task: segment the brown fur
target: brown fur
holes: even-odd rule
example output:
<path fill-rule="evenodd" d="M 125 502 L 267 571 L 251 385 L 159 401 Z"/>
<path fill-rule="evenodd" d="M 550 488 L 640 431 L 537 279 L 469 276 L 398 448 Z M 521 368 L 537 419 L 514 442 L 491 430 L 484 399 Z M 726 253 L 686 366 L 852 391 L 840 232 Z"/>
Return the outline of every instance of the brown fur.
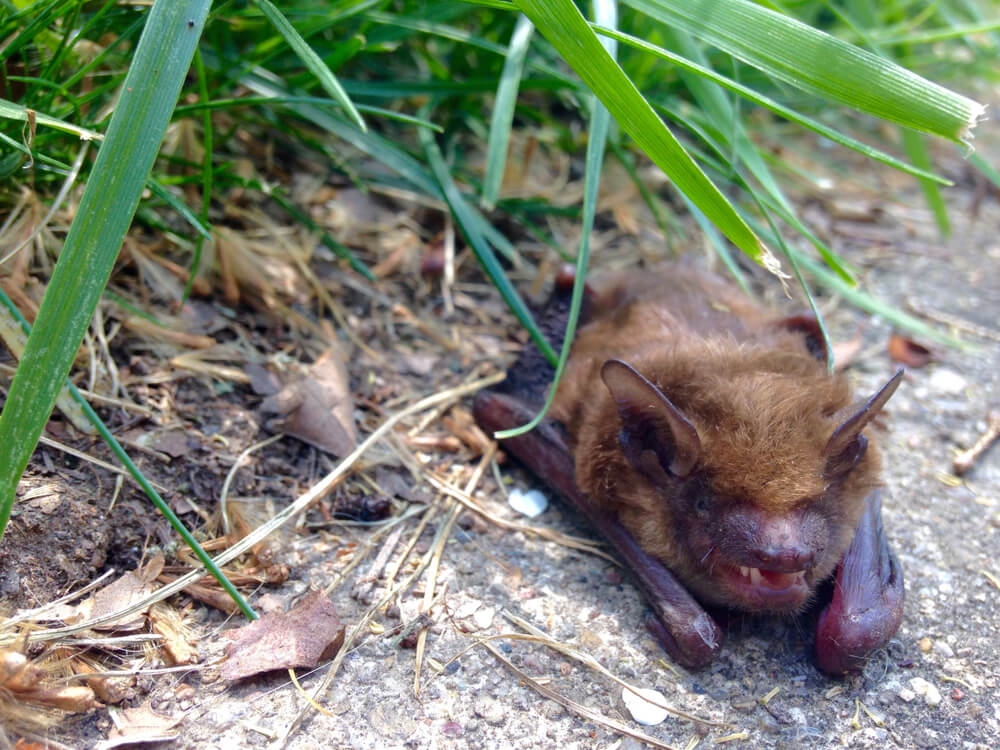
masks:
<path fill-rule="evenodd" d="M 755 532 L 774 518 L 790 523 L 817 549 L 816 562 L 806 576 L 810 587 L 829 576 L 850 542 L 868 492 L 878 482 L 879 460 L 872 444 L 856 467 L 840 477 L 826 478 L 824 449 L 832 433 L 857 408 L 844 375 L 828 375 L 825 364 L 808 352 L 803 336 L 776 323 L 777 318 L 750 302 L 741 290 L 683 264 L 672 264 L 651 272 L 622 275 L 596 285 L 590 320 L 579 330 L 551 415 L 567 427 L 574 455 L 576 484 L 606 511 L 614 512 L 646 551 L 672 569 L 704 602 L 755 609 L 736 600 L 713 574 L 713 565 L 757 565 L 747 558 Z M 701 442 L 700 460 L 692 476 L 653 482 L 623 455 L 618 436 L 622 424 L 617 405 L 601 379 L 601 367 L 611 358 L 623 360 L 654 384 L 695 427 Z M 708 498 L 710 511 L 694 514 L 688 501 L 695 496 Z"/>

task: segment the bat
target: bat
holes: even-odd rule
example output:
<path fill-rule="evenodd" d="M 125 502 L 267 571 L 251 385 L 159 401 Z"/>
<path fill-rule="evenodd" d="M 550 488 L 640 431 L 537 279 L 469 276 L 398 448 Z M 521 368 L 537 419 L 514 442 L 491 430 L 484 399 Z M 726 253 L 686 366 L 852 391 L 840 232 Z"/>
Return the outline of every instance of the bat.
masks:
<path fill-rule="evenodd" d="M 781 318 L 755 304 L 737 287 L 685 263 L 671 263 L 650 271 L 616 274 L 587 286 L 580 326 L 548 417 L 531 432 L 504 441 L 504 448 L 550 485 L 604 537 L 633 575 L 650 606 L 645 624 L 671 657 L 689 669 L 709 664 L 722 648 L 723 630 L 710 612 L 731 610 L 792 616 L 817 608 L 815 654 L 818 668 L 833 675 L 856 671 L 897 632 L 902 616 L 904 576 L 881 523 L 880 458 L 866 429 L 900 385 L 902 369 L 871 397 L 856 401 L 844 375 L 827 372 L 825 345 L 814 317 Z M 554 370 L 530 344 L 500 386 L 476 394 L 473 414 L 488 433 L 526 424 L 541 407 Z M 558 342 L 566 325 L 571 281 L 561 280 L 539 323 L 549 340 Z"/>

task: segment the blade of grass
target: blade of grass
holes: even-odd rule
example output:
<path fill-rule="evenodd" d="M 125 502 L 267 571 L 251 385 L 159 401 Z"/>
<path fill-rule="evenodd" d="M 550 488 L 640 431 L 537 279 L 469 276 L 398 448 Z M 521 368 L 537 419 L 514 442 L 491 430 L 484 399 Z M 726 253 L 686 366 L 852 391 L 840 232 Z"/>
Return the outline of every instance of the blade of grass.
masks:
<path fill-rule="evenodd" d="M 737 247 L 758 262 L 764 263 L 773 258 L 724 196 L 690 157 L 614 59 L 609 54 L 571 0 L 517 0 L 517 4 L 608 109 L 620 125 L 673 182 L 680 191 L 684 192 Z"/>
<path fill-rule="evenodd" d="M 203 143 L 202 186 L 202 197 L 199 224 L 208 226 L 214 176 L 213 157 L 213 148 L 214 133 L 211 110 L 207 109 L 202 114 Z M 205 240 L 212 241 L 209 233 L 199 233 L 192 256 L 190 270 L 179 303 L 184 306 L 190 295 L 200 269 L 203 248 Z M 202 102 L 207 101 L 209 97 L 205 67 L 200 51 L 196 49 L 194 57 L 194 64 L 198 82 L 199 97 Z"/>
<path fill-rule="evenodd" d="M 902 161 L 893 156 L 857 140 L 747 87 L 712 70 L 663 48 L 622 32 L 592 25 L 597 33 L 611 37 L 668 61 L 681 68 L 708 79 L 781 116 L 861 154 L 900 171 L 945 185 L 952 185 L 950 180 Z"/>
<path fill-rule="evenodd" d="M 583 297 L 590 254 L 590 237 L 595 216 L 599 185 L 610 122 L 610 115 L 607 108 L 592 94 L 592 110 L 585 166 L 585 175 L 580 244 L 576 260 L 576 268 L 568 318 L 558 361 L 543 407 L 529 423 L 516 428 L 496 432 L 494 438 L 499 440 L 518 436 L 536 428 L 550 408 L 567 362 L 574 339 Z M 615 0 L 594 0 L 594 13 L 597 20 L 612 27 L 617 26 L 617 16 Z M 606 39 L 601 41 L 608 54 L 614 59 L 618 47 L 614 40 Z"/>
<path fill-rule="evenodd" d="M 525 60 L 534 28 L 526 16 L 519 15 L 512 35 L 497 91 L 490 125 L 482 199 L 484 209 L 491 210 L 495 207 L 498 198 L 506 164 L 510 132 L 513 121 L 519 83 L 523 73 Z"/>
<path fill-rule="evenodd" d="M 184 0 L 172 3 L 157 3 L 152 6 L 115 110 L 47 289 L 0 417 L 0 535 L 9 518 L 20 479 L 61 389 L 132 219 L 194 53 L 210 4 L 209 0 Z M 256 616 L 230 585 L 230 594 L 248 617 Z M 195 543 L 192 549 L 206 567 L 212 559 Z M 222 586 L 229 584 L 216 568 Z M 194 542 L 188 533 L 184 539 Z"/>
<path fill-rule="evenodd" d="M 422 127 L 418 132 L 419 139 L 435 179 L 465 239 L 495 286 L 518 320 L 528 332 L 532 339 L 549 362 L 555 365 L 557 357 L 552 347 L 538 327 L 531 313 L 507 277 L 470 207 L 454 182 L 432 132 Z"/>
<path fill-rule="evenodd" d="M 256 0 L 257 6 L 294 51 L 328 94 L 343 107 L 349 116 L 362 131 L 368 130 L 365 123 L 350 99 L 331 70 L 302 37 L 294 27 L 270 0 Z"/>
<path fill-rule="evenodd" d="M 82 140 L 101 140 L 105 136 L 95 131 L 81 127 L 49 115 L 29 109 L 22 105 L 0 98 L 0 117 L 16 121 L 29 122 L 33 119 L 34 123 L 47 126 L 58 130 L 76 135 Z"/>
<path fill-rule="evenodd" d="M 951 232 L 947 208 L 938 185 L 933 182 L 923 179 L 919 179 L 920 184 L 923 191 L 925 200 L 933 215 L 939 231 L 942 237 L 947 237 Z M 930 167 L 931 161 L 927 148 L 925 136 L 907 128 L 900 128 L 902 144 L 910 160 L 914 163 L 926 168 Z"/>
<path fill-rule="evenodd" d="M 985 112 L 984 106 L 920 77 L 891 61 L 849 44 L 787 16 L 746 0 L 624 0 L 633 8 L 672 27 L 679 28 L 790 85 L 892 122 L 959 142 L 966 143 L 974 126 Z"/>

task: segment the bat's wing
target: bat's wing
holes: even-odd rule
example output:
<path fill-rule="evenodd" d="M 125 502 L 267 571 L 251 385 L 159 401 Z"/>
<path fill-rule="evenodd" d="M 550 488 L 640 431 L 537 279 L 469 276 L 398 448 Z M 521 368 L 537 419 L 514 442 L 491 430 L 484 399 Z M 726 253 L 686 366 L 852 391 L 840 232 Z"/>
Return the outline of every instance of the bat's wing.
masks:
<path fill-rule="evenodd" d="M 852 542 L 837 571 L 831 602 L 820 613 L 816 631 L 816 659 L 820 669 L 833 674 L 841 674 L 862 669 L 871 653 L 884 646 L 896 632 L 902 619 L 904 595 L 902 571 L 898 559 L 889 544 L 882 525 L 881 512 L 882 489 L 877 489 L 866 498 L 866 506 Z"/>

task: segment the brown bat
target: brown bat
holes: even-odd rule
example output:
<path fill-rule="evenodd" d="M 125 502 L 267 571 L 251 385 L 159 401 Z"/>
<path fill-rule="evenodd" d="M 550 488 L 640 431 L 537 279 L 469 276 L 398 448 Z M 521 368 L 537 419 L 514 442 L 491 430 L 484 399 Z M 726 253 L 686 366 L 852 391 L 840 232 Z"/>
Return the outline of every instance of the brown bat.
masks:
<path fill-rule="evenodd" d="M 864 431 L 900 384 L 900 370 L 870 399 L 855 402 L 844 376 L 827 373 L 826 351 L 815 320 L 807 316 L 779 319 L 749 301 L 740 289 L 685 264 L 675 263 L 647 272 L 621 274 L 587 288 L 582 322 L 550 414 L 534 431 L 506 441 L 503 446 L 560 493 L 605 537 L 636 577 L 652 608 L 645 624 L 675 660 L 693 669 L 708 664 L 721 649 L 722 631 L 704 607 L 790 615 L 821 606 L 816 632 L 816 659 L 820 668 L 835 675 L 862 668 L 871 652 L 885 645 L 900 625 L 903 600 L 903 575 L 882 529 L 879 455 Z M 489 432 L 525 424 L 541 405 L 553 371 L 530 344 L 501 387 L 478 393 L 473 410 L 480 425 Z M 541 322 L 550 339 L 557 340 L 565 324 L 569 296 L 565 284 L 554 295 Z"/>

